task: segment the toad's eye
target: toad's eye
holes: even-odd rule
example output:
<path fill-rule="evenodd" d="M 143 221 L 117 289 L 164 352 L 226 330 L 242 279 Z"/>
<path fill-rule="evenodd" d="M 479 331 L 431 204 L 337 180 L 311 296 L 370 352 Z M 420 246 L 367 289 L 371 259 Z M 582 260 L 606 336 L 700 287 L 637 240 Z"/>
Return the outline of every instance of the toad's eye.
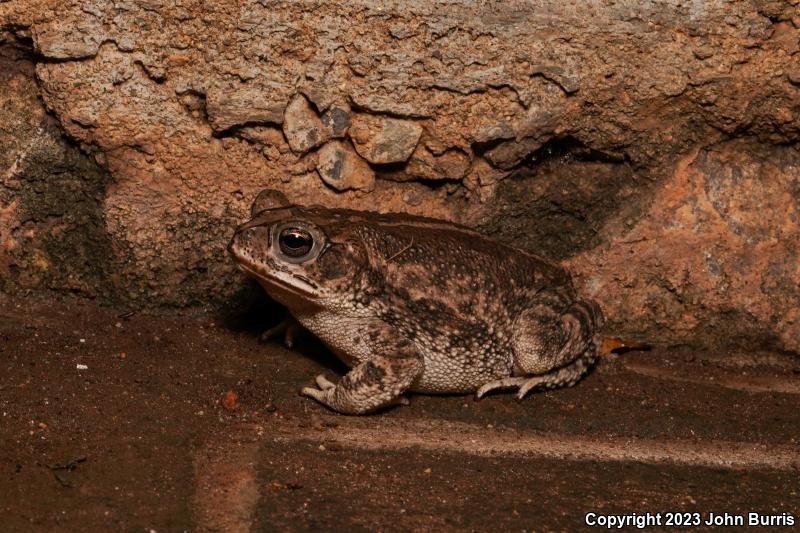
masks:
<path fill-rule="evenodd" d="M 313 238 L 307 231 L 297 228 L 288 228 L 281 231 L 278 239 L 281 251 L 288 256 L 295 258 L 306 255 L 311 249 L 313 245 Z"/>

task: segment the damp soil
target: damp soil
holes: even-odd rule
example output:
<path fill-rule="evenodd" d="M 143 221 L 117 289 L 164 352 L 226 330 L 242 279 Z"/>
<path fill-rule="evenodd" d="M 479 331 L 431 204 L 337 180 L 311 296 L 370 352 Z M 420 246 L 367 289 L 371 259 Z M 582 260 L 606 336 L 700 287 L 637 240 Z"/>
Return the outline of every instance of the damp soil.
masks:
<path fill-rule="evenodd" d="M 367 417 L 340 417 L 296 393 L 321 371 L 332 377 L 346 369 L 318 343 L 306 335 L 293 350 L 259 339 L 259 332 L 278 319 L 270 308 L 241 320 L 224 320 L 210 311 L 155 316 L 132 309 L 111 309 L 77 297 L 54 300 L 2 296 L 0 300 L 0 509 L 4 531 L 201 531 L 348 530 L 381 531 L 483 530 L 573 531 L 584 527 L 586 513 L 613 514 L 679 511 L 744 515 L 751 512 L 800 518 L 800 363 L 779 353 L 745 354 L 707 353 L 662 348 L 607 357 L 591 375 L 574 388 L 537 394 L 519 403 L 509 394 L 495 394 L 477 403 L 470 396 L 412 396 L 410 405 Z M 576 454 L 565 452 L 563 443 L 574 443 Z M 770 530 L 792 529 L 774 520 Z"/>

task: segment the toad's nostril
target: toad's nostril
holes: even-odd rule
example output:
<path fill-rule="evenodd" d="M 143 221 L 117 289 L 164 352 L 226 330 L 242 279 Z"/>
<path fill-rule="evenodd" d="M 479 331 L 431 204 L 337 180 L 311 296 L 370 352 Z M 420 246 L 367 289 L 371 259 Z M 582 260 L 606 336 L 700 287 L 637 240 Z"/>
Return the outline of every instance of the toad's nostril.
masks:
<path fill-rule="evenodd" d="M 241 233 L 243 237 L 245 237 L 248 239 L 257 239 L 265 237 L 267 233 L 267 229 L 262 226 L 254 226 L 249 228 L 248 228 Z"/>

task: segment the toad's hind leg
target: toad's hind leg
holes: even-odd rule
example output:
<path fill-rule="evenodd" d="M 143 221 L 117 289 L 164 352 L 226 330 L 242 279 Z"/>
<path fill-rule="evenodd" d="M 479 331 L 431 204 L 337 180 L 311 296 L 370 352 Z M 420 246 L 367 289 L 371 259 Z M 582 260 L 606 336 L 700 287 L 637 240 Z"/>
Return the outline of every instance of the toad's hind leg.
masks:
<path fill-rule="evenodd" d="M 502 388 L 519 388 L 517 396 L 520 400 L 533 389 L 550 389 L 572 386 L 586 374 L 596 361 L 601 338 L 600 331 L 604 321 L 602 313 L 596 303 L 587 300 L 576 302 L 560 313 L 554 305 L 542 304 L 533 306 L 522 313 L 515 324 L 516 331 L 514 341 L 514 370 L 517 375 L 484 384 L 477 392 L 479 398 L 491 390 Z"/>

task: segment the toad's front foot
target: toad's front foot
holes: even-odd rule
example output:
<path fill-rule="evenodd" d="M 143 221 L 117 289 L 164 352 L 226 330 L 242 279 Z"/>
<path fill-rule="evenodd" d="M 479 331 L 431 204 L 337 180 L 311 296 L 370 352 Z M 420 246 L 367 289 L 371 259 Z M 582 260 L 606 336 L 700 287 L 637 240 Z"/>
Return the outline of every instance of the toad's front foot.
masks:
<path fill-rule="evenodd" d="M 317 386 L 323 391 L 335 387 L 335 383 L 332 382 L 326 378 L 324 374 L 320 374 L 315 379 Z"/>
<path fill-rule="evenodd" d="M 333 389 L 336 385 L 328 380 L 323 374 L 316 377 L 316 383 L 319 388 L 308 387 L 304 387 L 300 390 L 300 394 L 303 396 L 309 397 L 329 407 L 331 407 L 328 402 L 329 400 L 325 394 L 326 391 Z M 410 401 L 404 396 L 395 397 L 383 406 L 388 407 L 398 405 L 409 405 Z"/>
<path fill-rule="evenodd" d="M 356 366 L 335 385 L 322 375 L 316 377 L 316 383 L 319 388 L 305 387 L 299 391 L 301 395 L 309 397 L 338 412 L 345 414 L 365 414 L 390 406 L 407 404 L 408 400 L 401 395 L 422 372 L 422 364 L 418 357 L 402 357 L 392 358 L 377 356 Z"/>
<path fill-rule="evenodd" d="M 290 350 L 294 346 L 294 342 L 298 332 L 302 331 L 302 327 L 292 316 L 287 316 L 278 324 L 268 329 L 261 334 L 258 340 L 263 343 L 275 338 L 282 338 L 283 345 Z"/>

